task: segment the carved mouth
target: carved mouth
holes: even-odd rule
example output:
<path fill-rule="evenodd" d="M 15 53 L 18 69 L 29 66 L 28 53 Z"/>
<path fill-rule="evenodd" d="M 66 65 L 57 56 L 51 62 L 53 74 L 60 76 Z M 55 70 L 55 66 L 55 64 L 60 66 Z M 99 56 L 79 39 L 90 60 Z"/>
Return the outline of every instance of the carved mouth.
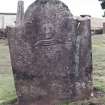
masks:
<path fill-rule="evenodd" d="M 51 33 L 45 33 L 46 40 L 47 39 L 52 38 L 53 34 Z"/>

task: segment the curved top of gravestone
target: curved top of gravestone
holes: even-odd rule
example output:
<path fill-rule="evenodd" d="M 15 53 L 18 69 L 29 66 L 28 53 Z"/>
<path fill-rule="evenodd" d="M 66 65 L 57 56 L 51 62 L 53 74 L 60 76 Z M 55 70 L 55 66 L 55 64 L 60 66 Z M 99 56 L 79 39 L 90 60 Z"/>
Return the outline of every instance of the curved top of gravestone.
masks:
<path fill-rule="evenodd" d="M 72 14 L 69 9 L 68 6 L 67 6 L 62 2 L 58 0 L 36 0 L 35 2 L 30 5 L 25 14 L 25 19 L 30 17 L 31 16 L 35 14 L 36 11 L 36 13 L 40 12 L 38 13 L 42 12 L 40 13 L 45 12 L 48 10 L 49 12 L 54 11 L 52 12 L 58 13 L 62 12 L 66 15 L 65 16 L 69 15 L 68 16 L 72 17 Z M 47 9 L 46 10 L 46 11 L 43 10 Z"/>
<path fill-rule="evenodd" d="M 30 5 L 26 12 L 24 16 L 23 24 L 24 28 L 24 36 L 25 34 L 24 38 L 28 41 L 30 40 L 31 43 L 34 43 L 35 47 L 40 41 L 38 40 L 42 40 L 53 39 L 59 39 L 59 37 L 65 37 L 65 33 L 67 36 L 70 32 L 71 33 L 72 26 L 73 22 L 72 24 L 73 17 L 70 11 L 66 5 L 62 2 L 58 0 L 36 0 L 35 2 Z M 38 42 L 38 43 L 35 42 L 39 41 Z M 44 41 L 43 43 L 45 43 Z M 48 43 L 47 41 L 46 43 Z"/>

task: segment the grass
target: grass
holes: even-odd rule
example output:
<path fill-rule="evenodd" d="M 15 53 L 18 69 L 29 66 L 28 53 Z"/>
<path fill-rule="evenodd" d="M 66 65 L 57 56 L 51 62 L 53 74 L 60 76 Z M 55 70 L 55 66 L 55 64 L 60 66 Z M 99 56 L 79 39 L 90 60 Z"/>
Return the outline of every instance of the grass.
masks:
<path fill-rule="evenodd" d="M 2 105 L 2 103 L 14 100 L 16 99 L 15 87 L 14 86 L 14 81 L 13 77 L 12 70 L 10 62 L 9 50 L 7 45 L 7 41 L 1 40 L 0 41 L 0 105 Z"/>
<path fill-rule="evenodd" d="M 93 36 L 92 40 L 93 42 L 92 46 L 93 48 L 93 70 L 94 68 L 93 73 L 94 77 L 93 75 L 94 82 L 94 86 L 98 89 L 105 92 L 105 35 L 99 35 L 97 36 Z"/>
<path fill-rule="evenodd" d="M 12 101 L 16 99 L 16 94 L 14 85 L 14 81 L 13 77 L 12 70 L 10 62 L 9 50 L 7 45 L 7 41 L 3 40 L 0 40 L 0 105 L 5 105 L 1 103 L 3 103 L 7 102 L 7 103 Z M 99 36 L 94 36 L 92 37 L 93 57 L 93 77 L 94 85 L 97 89 L 102 91 L 105 92 L 105 35 L 97 35 Z M 61 104 L 62 105 L 105 105 L 105 99 L 104 97 L 102 98 L 89 100 L 89 101 L 86 100 L 81 102 L 81 101 L 77 103 L 73 103 L 69 104 L 71 103 Z M 95 103 L 100 103 L 98 104 Z M 103 104 L 100 104 L 101 103 Z"/>

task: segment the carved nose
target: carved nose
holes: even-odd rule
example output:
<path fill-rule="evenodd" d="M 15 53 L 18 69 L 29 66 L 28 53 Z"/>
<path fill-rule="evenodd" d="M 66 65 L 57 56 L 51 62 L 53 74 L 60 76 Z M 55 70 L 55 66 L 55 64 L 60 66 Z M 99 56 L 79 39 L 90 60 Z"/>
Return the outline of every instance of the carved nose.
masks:
<path fill-rule="evenodd" d="M 52 27 L 47 25 L 44 27 L 45 34 L 46 33 L 51 33 L 52 31 Z"/>

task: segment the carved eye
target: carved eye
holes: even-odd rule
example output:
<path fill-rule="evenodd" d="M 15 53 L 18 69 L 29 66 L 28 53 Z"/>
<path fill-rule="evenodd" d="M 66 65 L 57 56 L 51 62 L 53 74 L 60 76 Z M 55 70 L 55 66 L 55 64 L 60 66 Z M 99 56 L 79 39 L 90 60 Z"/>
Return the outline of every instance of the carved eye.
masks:
<path fill-rule="evenodd" d="M 53 29 L 54 31 L 54 27 L 51 23 L 47 23 L 42 26 L 44 33 L 52 33 Z"/>

